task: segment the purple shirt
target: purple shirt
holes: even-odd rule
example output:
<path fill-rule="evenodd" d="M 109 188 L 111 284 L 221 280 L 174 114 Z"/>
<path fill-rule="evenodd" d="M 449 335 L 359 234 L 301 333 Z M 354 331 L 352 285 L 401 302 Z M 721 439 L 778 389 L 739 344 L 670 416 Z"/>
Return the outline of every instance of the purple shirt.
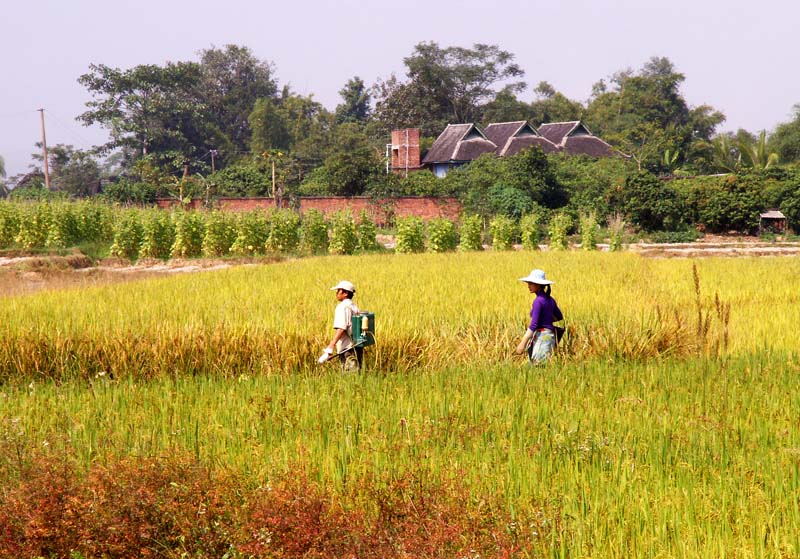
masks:
<path fill-rule="evenodd" d="M 553 321 L 563 320 L 563 316 L 554 298 L 545 294 L 540 292 L 534 300 L 530 314 L 531 318 L 529 329 L 535 331 L 541 328 L 547 328 L 554 331 Z"/>

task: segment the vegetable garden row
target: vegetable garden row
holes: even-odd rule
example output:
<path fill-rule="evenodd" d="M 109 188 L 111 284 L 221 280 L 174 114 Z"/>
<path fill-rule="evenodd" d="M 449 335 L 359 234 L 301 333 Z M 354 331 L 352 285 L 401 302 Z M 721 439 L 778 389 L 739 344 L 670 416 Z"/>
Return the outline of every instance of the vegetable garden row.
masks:
<path fill-rule="evenodd" d="M 376 225 L 364 211 L 357 216 L 346 210 L 326 215 L 314 209 L 301 214 L 289 209 L 244 212 L 164 210 L 120 207 L 94 202 L 72 202 L 0 203 L 0 249 L 18 248 L 23 250 L 62 249 L 89 244 L 107 245 L 111 255 L 132 260 L 143 258 L 163 259 L 200 257 L 249 256 L 268 254 L 349 254 L 379 250 Z M 488 240 L 496 250 L 506 250 L 518 242 L 526 249 L 537 249 L 544 231 L 552 247 L 567 248 L 567 234 L 575 227 L 572 218 L 566 214 L 556 214 L 546 225 L 539 214 L 531 213 L 517 220 L 504 216 L 494 217 L 484 232 L 484 221 L 477 215 L 464 216 L 458 223 L 440 217 L 426 222 L 415 216 L 397 218 L 395 251 L 403 253 L 431 251 L 480 250 Z M 589 214 L 580 219 L 581 245 L 587 249 L 596 249 L 599 231 L 595 218 Z M 611 250 L 621 248 L 622 223 L 611 231 Z"/>

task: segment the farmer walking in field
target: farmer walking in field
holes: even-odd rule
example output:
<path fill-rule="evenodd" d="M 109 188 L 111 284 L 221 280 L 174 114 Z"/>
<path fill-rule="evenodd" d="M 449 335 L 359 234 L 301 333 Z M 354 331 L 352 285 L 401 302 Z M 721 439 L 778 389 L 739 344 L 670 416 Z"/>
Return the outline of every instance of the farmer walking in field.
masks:
<path fill-rule="evenodd" d="M 557 345 L 556 329 L 554 322 L 563 320 L 563 315 L 551 293 L 551 286 L 554 282 L 546 279 L 544 270 L 534 269 L 529 275 L 519 279 L 527 284 L 530 293 L 536 294 L 530 313 L 530 323 L 522 339 L 516 349 L 517 355 L 527 351 L 530 362 L 534 364 L 539 364 L 547 360 L 552 354 Z"/>
<path fill-rule="evenodd" d="M 343 280 L 330 289 L 336 292 L 336 297 L 339 302 L 335 310 L 333 326 L 335 333 L 330 343 L 325 349 L 319 360 L 321 364 L 334 355 L 338 355 L 344 372 L 352 372 L 360 369 L 363 357 L 363 347 L 355 346 L 351 337 L 353 317 L 359 315 L 359 309 L 353 301 L 356 289 L 351 281 Z"/>

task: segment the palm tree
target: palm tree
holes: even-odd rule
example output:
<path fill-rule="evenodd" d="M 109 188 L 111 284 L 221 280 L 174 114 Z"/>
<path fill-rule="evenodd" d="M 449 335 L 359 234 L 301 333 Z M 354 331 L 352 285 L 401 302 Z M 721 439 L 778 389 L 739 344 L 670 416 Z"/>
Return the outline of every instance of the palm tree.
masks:
<path fill-rule="evenodd" d="M 741 153 L 738 153 L 729 136 L 725 134 L 721 134 L 712 139 L 713 153 L 713 164 L 718 170 L 726 172 L 735 172 L 741 167 Z"/>
<path fill-rule="evenodd" d="M 739 151 L 744 157 L 746 166 L 758 169 L 766 169 L 778 162 L 779 158 L 778 154 L 773 152 L 769 152 L 767 148 L 766 131 L 762 130 L 758 139 L 753 143 L 743 141 L 738 144 Z"/>

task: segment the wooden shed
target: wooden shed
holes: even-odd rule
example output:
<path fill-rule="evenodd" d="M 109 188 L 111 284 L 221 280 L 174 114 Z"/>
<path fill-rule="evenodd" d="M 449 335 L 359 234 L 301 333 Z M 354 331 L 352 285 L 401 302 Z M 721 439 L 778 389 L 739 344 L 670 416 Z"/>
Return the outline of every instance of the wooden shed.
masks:
<path fill-rule="evenodd" d="M 787 220 L 785 216 L 781 211 L 773 209 L 760 213 L 759 232 L 763 232 L 782 233 L 786 231 Z"/>

